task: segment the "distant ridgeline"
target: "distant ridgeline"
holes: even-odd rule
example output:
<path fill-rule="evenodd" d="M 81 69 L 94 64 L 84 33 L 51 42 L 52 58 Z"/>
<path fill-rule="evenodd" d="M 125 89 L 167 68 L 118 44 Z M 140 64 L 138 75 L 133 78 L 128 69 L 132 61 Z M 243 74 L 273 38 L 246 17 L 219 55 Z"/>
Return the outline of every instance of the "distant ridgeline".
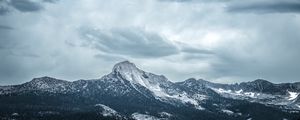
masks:
<path fill-rule="evenodd" d="M 157 75 L 143 71 L 138 68 L 132 63 L 125 61 L 116 64 L 111 72 L 99 79 L 87 80 L 80 80 L 71 82 L 48 77 L 35 78 L 31 81 L 20 85 L 4 86 L 0 86 L 0 119 L 7 120 L 17 119 L 24 120 L 60 120 L 76 120 L 115 119 L 119 120 L 123 119 L 150 120 L 156 119 L 167 120 L 298 120 L 300 117 L 300 82 L 296 83 L 290 83 L 274 84 L 265 80 L 260 79 L 250 82 L 245 82 L 238 84 L 222 84 L 209 82 L 201 79 L 197 80 L 193 78 L 188 79 L 182 82 L 172 82 L 162 75 Z"/>

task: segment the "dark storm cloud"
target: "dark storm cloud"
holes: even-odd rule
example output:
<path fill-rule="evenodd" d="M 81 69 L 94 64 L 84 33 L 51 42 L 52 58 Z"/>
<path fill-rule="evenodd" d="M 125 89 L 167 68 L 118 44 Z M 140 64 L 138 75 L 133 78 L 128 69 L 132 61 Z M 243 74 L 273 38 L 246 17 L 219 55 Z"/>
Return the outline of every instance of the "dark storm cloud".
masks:
<path fill-rule="evenodd" d="M 216 54 L 212 51 L 199 48 L 189 47 L 185 47 L 181 49 L 181 52 L 193 54 Z"/>
<path fill-rule="evenodd" d="M 87 44 L 103 52 L 128 56 L 134 57 L 149 58 L 161 57 L 176 54 L 179 52 L 176 46 L 166 40 L 161 36 L 159 34 L 146 31 L 142 29 L 134 28 L 129 28 L 125 29 L 120 29 L 100 30 L 88 29 L 82 30 L 81 33 Z"/>
<path fill-rule="evenodd" d="M 43 2 L 54 3 L 58 2 L 60 0 L 43 0 Z"/>
<path fill-rule="evenodd" d="M 0 30 L 12 30 L 13 28 L 9 26 L 1 25 L 0 26 Z"/>
<path fill-rule="evenodd" d="M 15 9 L 21 12 L 36 12 L 41 10 L 45 7 L 43 7 L 43 3 L 55 3 L 59 1 L 60 0 L 47 0 L 39 1 L 23 0 L 0 0 L 0 15 L 5 15 L 11 11 L 11 10 Z"/>
<path fill-rule="evenodd" d="M 166 2 L 190 2 L 195 0 L 161 0 L 159 1 Z"/>
<path fill-rule="evenodd" d="M 210 58 L 215 55 L 214 51 L 205 49 L 206 48 L 193 47 L 193 46 L 181 43 L 176 42 L 178 43 L 177 44 L 180 48 L 180 52 L 182 53 L 183 57 L 183 59 L 188 60 L 201 60 L 201 59 L 203 60 L 209 58 Z"/>
<path fill-rule="evenodd" d="M 10 10 L 6 7 L 2 6 L 0 6 L 0 15 L 4 15 L 8 13 L 9 11 Z"/>
<path fill-rule="evenodd" d="M 204 48 L 197 47 L 190 45 L 180 42 L 176 42 L 177 46 L 180 48 L 180 52 L 184 53 L 193 54 L 215 54 L 213 51 L 209 50 L 208 50 Z"/>
<path fill-rule="evenodd" d="M 300 11 L 300 1 L 289 0 L 283 1 L 279 0 L 281 1 L 265 1 L 247 2 L 242 2 L 234 4 L 229 5 L 227 10 L 230 12 L 243 12 L 248 13 L 246 12 L 255 13 L 299 13 Z"/>
<path fill-rule="evenodd" d="M 159 1 L 166 2 L 171 2 L 186 3 L 196 3 L 199 2 L 197 3 L 210 2 L 227 2 L 232 0 L 161 0 Z"/>
<path fill-rule="evenodd" d="M 9 4 L 15 8 L 16 9 L 23 12 L 29 12 L 38 11 L 42 9 L 44 7 L 40 6 L 42 5 L 36 2 L 33 2 L 29 0 L 11 0 Z"/>

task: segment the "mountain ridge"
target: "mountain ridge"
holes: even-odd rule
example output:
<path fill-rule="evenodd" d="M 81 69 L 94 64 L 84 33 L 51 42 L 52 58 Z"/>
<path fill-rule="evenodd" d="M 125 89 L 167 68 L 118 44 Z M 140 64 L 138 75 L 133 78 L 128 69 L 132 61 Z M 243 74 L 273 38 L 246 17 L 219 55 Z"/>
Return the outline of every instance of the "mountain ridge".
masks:
<path fill-rule="evenodd" d="M 207 116 L 207 119 L 229 119 L 229 120 L 254 118 L 263 119 L 261 118 L 272 119 L 283 118 L 285 117 L 292 118 L 296 117 L 300 110 L 299 96 L 300 90 L 300 86 L 296 83 L 288 83 L 276 84 L 260 79 L 254 81 L 231 84 L 224 84 L 216 83 L 200 79 L 191 78 L 181 82 L 172 82 L 162 75 L 158 75 L 144 71 L 136 67 L 136 65 L 128 61 L 124 61 L 116 64 L 113 68 L 112 72 L 98 79 L 69 81 L 54 78 L 46 76 L 32 79 L 31 81 L 18 85 L 4 86 L 0 87 L 0 106 L 4 106 L 2 112 L 0 107 L 0 113 L 5 113 L 9 110 L 13 111 L 17 110 L 11 106 L 19 106 L 24 104 L 31 107 L 17 108 L 21 110 L 25 109 L 31 111 L 41 111 L 40 105 L 46 108 L 54 107 L 55 112 L 61 113 L 61 110 L 73 108 L 67 111 L 71 113 L 92 111 L 96 112 L 98 117 L 111 117 L 114 119 L 135 119 L 138 117 L 146 117 L 158 119 L 197 119 L 201 116 Z M 278 116 L 259 116 L 256 112 L 251 110 L 253 106 L 260 107 L 262 112 L 266 112 L 271 115 L 268 111 L 278 112 Z M 19 113 L 25 116 L 32 113 Z M 114 114 L 106 113 L 112 110 Z M 99 110 L 99 106 L 105 106 Z M 35 114 L 28 117 L 36 117 Z M 21 101 L 25 98 L 29 100 Z M 63 114 L 59 114 L 58 116 L 64 116 Z M 57 116 L 52 114 L 49 116 Z M 108 115 L 116 115 L 114 116 L 106 116 Z"/>

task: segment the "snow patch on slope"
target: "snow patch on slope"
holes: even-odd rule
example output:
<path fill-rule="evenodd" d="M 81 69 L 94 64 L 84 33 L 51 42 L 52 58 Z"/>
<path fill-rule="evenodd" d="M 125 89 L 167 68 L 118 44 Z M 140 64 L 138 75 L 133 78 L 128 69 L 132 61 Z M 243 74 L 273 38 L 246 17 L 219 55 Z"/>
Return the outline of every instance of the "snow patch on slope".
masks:
<path fill-rule="evenodd" d="M 299 93 L 295 92 L 293 92 L 287 91 L 289 95 L 288 100 L 294 100 L 298 97 Z"/>
<path fill-rule="evenodd" d="M 154 116 L 149 115 L 145 114 L 137 113 L 138 112 L 134 113 L 131 115 L 133 119 L 138 120 L 160 120 L 160 119 Z"/>
<path fill-rule="evenodd" d="M 161 112 L 159 113 L 160 117 L 168 118 L 173 116 L 173 115 L 167 112 Z"/>
<path fill-rule="evenodd" d="M 225 90 L 221 88 L 211 88 L 211 89 L 220 94 L 227 97 L 231 97 L 238 98 L 242 99 L 247 98 L 259 99 L 274 98 L 274 96 L 272 95 L 260 93 L 252 92 L 244 92 L 242 89 L 240 90 L 235 91 L 231 90 Z"/>
<path fill-rule="evenodd" d="M 300 105 L 296 104 L 296 105 L 300 110 Z"/>
<path fill-rule="evenodd" d="M 105 105 L 101 104 L 97 104 L 94 106 L 99 107 L 103 108 L 102 109 L 101 114 L 106 117 L 107 116 L 114 116 L 118 115 L 117 111 L 116 111 L 113 109 Z"/>
<path fill-rule="evenodd" d="M 188 97 L 187 93 L 186 92 L 174 94 L 175 95 L 170 95 L 164 92 L 161 92 L 157 94 L 156 92 L 153 93 L 160 98 L 157 99 L 163 98 L 162 99 L 172 98 L 170 99 L 175 99 L 180 101 L 184 104 L 190 104 L 194 105 L 196 109 L 200 110 L 204 110 L 206 108 L 203 108 L 203 107 L 199 105 L 198 101 L 192 98 Z"/>
<path fill-rule="evenodd" d="M 260 95 L 260 93 L 248 92 L 243 92 L 243 90 L 242 89 L 237 91 L 227 90 L 225 90 L 221 88 L 215 89 L 217 88 L 211 88 L 218 93 L 223 93 L 231 95 L 242 96 L 244 96 L 254 98 L 258 98 L 256 97 Z"/>
<path fill-rule="evenodd" d="M 234 112 L 230 110 L 224 109 L 220 111 L 222 111 L 222 112 L 227 114 L 230 115 L 234 114 Z"/>

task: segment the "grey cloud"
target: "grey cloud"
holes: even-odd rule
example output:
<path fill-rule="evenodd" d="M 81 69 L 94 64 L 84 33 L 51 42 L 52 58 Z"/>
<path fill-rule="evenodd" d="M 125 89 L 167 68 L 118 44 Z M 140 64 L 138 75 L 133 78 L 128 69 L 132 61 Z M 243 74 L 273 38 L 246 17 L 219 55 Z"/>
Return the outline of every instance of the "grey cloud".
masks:
<path fill-rule="evenodd" d="M 238 54 L 228 53 L 229 51 L 224 52 L 226 53 L 222 52 L 219 53 L 224 55 L 218 55 L 215 61 L 211 64 L 212 66 L 213 71 L 212 73 L 214 77 L 218 78 L 227 77 L 225 76 L 243 77 L 245 81 L 245 79 L 254 80 L 252 79 L 262 78 L 273 81 L 274 82 L 290 82 L 299 80 L 299 76 L 297 72 L 298 71 L 300 70 L 299 65 L 295 65 L 294 63 L 299 60 L 299 56 L 295 56 L 293 61 L 289 61 L 292 63 L 279 62 L 275 62 L 271 60 L 273 59 L 277 59 L 279 58 L 253 57 L 255 56 L 247 57 L 242 57 Z M 275 55 L 273 56 L 280 57 L 276 55 Z M 269 54 L 267 53 L 262 53 L 265 54 Z M 235 51 L 230 51 L 233 52 Z"/>
<path fill-rule="evenodd" d="M 9 9 L 8 8 L 4 6 L 0 6 L 0 15 L 4 15 L 8 13 L 9 11 Z"/>
<path fill-rule="evenodd" d="M 13 28 L 9 26 L 1 25 L 0 26 L 0 30 L 12 30 Z"/>
<path fill-rule="evenodd" d="M 171 2 L 186 3 L 200 3 L 207 2 L 205 3 L 210 2 L 228 2 L 232 0 L 161 0 L 159 1 L 166 2 Z"/>
<path fill-rule="evenodd" d="M 195 0 L 161 0 L 159 1 L 166 2 L 190 2 Z"/>
<path fill-rule="evenodd" d="M 176 54 L 179 52 L 176 46 L 166 40 L 163 37 L 156 33 L 146 31 L 142 29 L 134 28 L 129 28 L 125 29 L 123 28 L 121 29 L 99 30 L 95 30 L 91 29 L 81 30 L 81 33 L 87 44 L 103 52 L 128 56 L 134 57 L 149 58 L 161 57 Z"/>
<path fill-rule="evenodd" d="M 23 0 L 24 4 L 18 6 L 30 6 L 32 2 L 36 8 L 23 11 L 12 6 L 11 2 L 17 0 L 0 0 L 0 18 L 0 57 L 0 84 L 11 84 L 20 83 L 42 75 L 68 79 L 87 78 L 94 78 L 99 77 L 109 72 L 114 63 L 128 59 L 152 72 L 165 75 L 175 81 L 179 81 L 189 77 L 195 77 L 213 80 L 224 77 L 238 77 L 235 82 L 258 78 L 263 78 L 275 82 L 290 82 L 299 81 L 300 62 L 299 49 L 300 41 L 299 16 L 292 14 L 233 14 L 229 12 L 254 13 L 297 13 L 298 2 L 290 0 L 283 1 L 267 0 L 253 0 L 249 1 L 231 0 L 224 0 L 229 2 L 217 2 L 222 0 L 212 0 L 215 2 L 208 2 L 211 0 L 166 0 L 150 0 L 146 2 L 138 0 L 126 1 L 108 1 L 92 0 L 88 2 L 84 0 L 65 0 L 52 6 L 44 7 L 58 0 L 32 0 L 27 4 L 29 0 Z M 78 38 L 78 26 L 93 26 L 85 29 L 80 28 Z M 23 14 L 23 12 L 35 12 L 35 14 Z M 179 41 L 187 45 L 176 43 Z M 92 27 L 103 28 L 98 30 Z"/>
<path fill-rule="evenodd" d="M 29 51 L 22 51 L 18 52 L 10 51 L 10 55 L 15 56 L 16 56 L 27 58 L 25 57 L 33 58 L 37 58 L 41 56 L 39 55 L 38 55 Z"/>
<path fill-rule="evenodd" d="M 14 7 L 16 9 L 23 12 L 29 12 L 38 11 L 42 9 L 43 8 L 40 3 L 29 1 L 31 0 L 11 0 L 10 5 Z"/>
<path fill-rule="evenodd" d="M 58 2 L 60 0 L 43 0 L 43 2 L 54 3 Z"/>
<path fill-rule="evenodd" d="M 207 59 L 213 57 L 215 55 L 214 51 L 205 49 L 205 48 L 194 47 L 194 46 L 189 45 L 177 42 L 177 44 L 180 48 L 180 52 L 182 53 L 184 60 L 194 60 Z"/>
<path fill-rule="evenodd" d="M 94 56 L 95 58 L 104 60 L 109 61 L 116 63 L 120 61 L 123 61 L 128 60 L 124 58 L 119 56 L 108 54 L 98 53 L 100 54 L 97 54 Z"/>
<path fill-rule="evenodd" d="M 211 58 L 215 56 L 211 54 L 183 54 L 183 60 L 187 61 L 191 61 L 191 60 L 195 61 L 206 60 Z"/>
<path fill-rule="evenodd" d="M 234 51 L 226 49 L 225 51 L 223 48 L 223 51 L 219 51 L 216 59 L 218 60 L 216 61 L 212 64 L 214 69 L 214 72 L 216 72 L 217 77 L 230 76 L 251 76 L 256 73 L 253 73 L 254 67 L 255 67 L 258 69 L 263 66 L 258 66 L 256 61 L 252 59 L 245 59 L 238 56 L 235 55 L 237 54 L 231 54 L 235 52 Z M 258 70 L 255 72 L 259 72 Z M 256 76 L 255 74 L 254 76 Z"/>
<path fill-rule="evenodd" d="M 11 10 L 15 9 L 21 12 L 36 12 L 42 10 L 44 8 L 43 3 L 55 3 L 59 0 L 46 0 L 40 1 L 24 0 L 1 0 L 0 3 L 0 15 L 5 15 L 11 11 Z"/>
<path fill-rule="evenodd" d="M 240 41 L 247 41 L 246 43 L 240 42 L 237 44 L 225 44 L 221 47 L 215 50 L 216 54 L 215 61 L 212 62 L 212 67 L 214 71 L 214 75 L 218 77 L 229 76 L 242 76 L 245 78 L 252 78 L 250 79 L 262 78 L 270 80 L 274 82 L 288 82 L 299 81 L 299 77 L 300 65 L 296 63 L 300 60 L 300 56 L 298 52 L 300 50 L 299 43 L 300 36 L 299 34 L 300 28 L 298 24 L 298 19 L 290 19 L 288 23 L 284 22 L 287 19 L 283 17 L 276 19 L 271 19 L 275 16 L 270 17 L 272 18 L 263 17 L 264 21 L 257 18 L 252 18 L 261 21 L 259 22 L 253 20 L 254 23 L 246 28 L 251 29 L 255 28 L 254 32 L 255 36 L 250 39 L 242 40 Z"/>
<path fill-rule="evenodd" d="M 244 2 L 234 3 L 228 6 L 227 11 L 232 12 L 256 13 L 299 13 L 300 11 L 300 1 L 288 0 L 284 1 L 264 1 L 248 2 Z"/>
<path fill-rule="evenodd" d="M 181 49 L 181 52 L 193 54 L 216 54 L 212 51 L 199 48 L 189 47 L 185 47 Z"/>

